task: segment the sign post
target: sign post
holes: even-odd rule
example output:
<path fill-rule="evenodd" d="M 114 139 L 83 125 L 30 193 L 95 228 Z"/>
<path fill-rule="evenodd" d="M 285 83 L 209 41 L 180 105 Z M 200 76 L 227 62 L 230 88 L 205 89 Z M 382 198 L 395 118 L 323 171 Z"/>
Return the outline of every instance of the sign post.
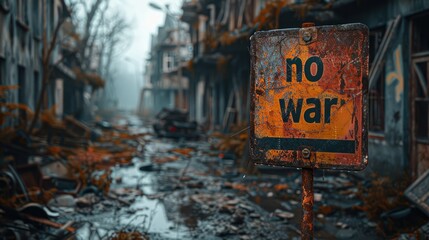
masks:
<path fill-rule="evenodd" d="M 310 168 L 302 168 L 302 203 L 303 215 L 302 219 L 301 228 L 302 239 L 313 239 L 313 215 L 314 217 L 313 210 L 314 199 L 313 184 L 313 174 L 314 170 Z"/>
<path fill-rule="evenodd" d="M 302 197 L 303 217 L 301 227 L 302 239 L 313 239 L 313 177 L 314 169 L 321 168 L 327 169 L 360 170 L 364 169 L 368 163 L 367 146 L 368 78 L 368 28 L 362 24 L 351 24 L 315 27 L 313 23 L 306 23 L 300 28 L 256 32 L 251 38 L 251 98 L 250 131 L 250 155 L 253 161 L 258 164 L 302 168 Z"/>

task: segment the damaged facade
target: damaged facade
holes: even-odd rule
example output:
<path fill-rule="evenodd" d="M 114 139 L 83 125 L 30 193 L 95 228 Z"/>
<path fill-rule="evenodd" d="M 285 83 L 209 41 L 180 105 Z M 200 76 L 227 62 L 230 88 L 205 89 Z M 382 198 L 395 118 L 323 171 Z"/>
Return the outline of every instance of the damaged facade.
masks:
<path fill-rule="evenodd" d="M 145 67 L 145 73 L 146 79 L 150 79 L 142 91 L 139 108 L 141 113 L 152 116 L 158 113 L 161 109 L 165 108 L 187 109 L 188 101 L 188 79 L 184 74 L 183 69 L 191 56 L 191 46 L 188 31 L 188 25 L 180 21 L 175 15 L 168 13 L 163 26 L 159 27 L 156 35 L 152 35 L 151 42 L 151 49 L 150 56 Z"/>
<path fill-rule="evenodd" d="M 189 88 L 189 110 L 191 118 L 206 125 L 210 129 L 218 129 L 225 130 L 232 124 L 247 121 L 249 114 L 248 108 L 250 99 L 249 91 L 250 87 L 249 76 L 249 66 L 248 39 L 253 30 L 254 22 L 267 1 L 257 0 L 249 1 L 188 1 L 184 3 L 182 20 L 191 24 L 190 32 L 193 45 L 193 58 L 189 66 L 190 83 Z"/>
<path fill-rule="evenodd" d="M 193 57 L 189 65 L 189 110 L 191 118 L 206 125 L 210 129 L 226 130 L 230 124 L 247 121 L 249 116 L 249 38 L 255 31 L 279 28 L 299 28 L 303 22 L 313 22 L 317 25 L 326 25 L 358 22 L 366 24 L 370 30 L 369 152 L 369 164 L 367 172 L 376 172 L 380 174 L 397 176 L 407 174 L 415 178 L 429 169 L 429 121 L 428 90 L 429 36 L 423 26 L 429 19 L 429 3 L 423 0 L 407 1 L 396 0 L 372 1 L 275 1 L 249 0 L 225 0 L 221 1 L 201 0 L 184 1 L 182 20 L 190 24 L 190 31 L 193 47 Z"/>
<path fill-rule="evenodd" d="M 42 61 L 43 53 L 43 18 L 46 17 L 46 35 L 48 43 L 53 36 L 55 29 L 61 20 L 69 17 L 67 6 L 63 0 L 53 1 L 32 1 L 28 4 L 24 1 L 1 1 L 0 6 L 0 85 L 19 86 L 18 90 L 10 91 L 5 100 L 6 102 L 24 104 L 34 111 L 42 88 L 43 80 L 43 65 Z M 70 56 L 70 41 L 57 45 L 53 50 L 50 61 L 50 67 L 52 71 L 46 93 L 47 97 L 43 103 L 43 108 L 47 109 L 55 105 L 56 117 L 61 118 L 66 115 L 73 115 L 79 118 L 83 112 L 85 83 L 77 81 L 75 74 L 71 68 L 74 59 Z M 65 33 L 65 27 L 71 27 L 67 19 L 60 29 L 58 39 L 62 39 Z M 15 124 L 9 121 L 9 125 Z"/>

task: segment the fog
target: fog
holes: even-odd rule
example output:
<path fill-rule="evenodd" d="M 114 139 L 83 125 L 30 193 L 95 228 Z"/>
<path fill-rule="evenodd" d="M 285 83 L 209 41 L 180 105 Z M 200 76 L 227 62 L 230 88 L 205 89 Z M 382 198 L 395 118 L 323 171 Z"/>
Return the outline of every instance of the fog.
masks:
<path fill-rule="evenodd" d="M 152 1 L 144 0 L 115 0 L 115 7 L 118 7 L 126 16 L 131 23 L 130 34 L 130 42 L 124 52 L 115 60 L 113 72 L 114 76 L 113 88 L 115 92 L 115 96 L 118 101 L 118 107 L 122 109 L 133 110 L 137 108 L 140 95 L 140 89 L 143 85 L 145 79 L 143 79 L 143 65 L 148 56 L 150 49 L 150 35 L 156 33 L 158 27 L 163 24 L 165 17 L 165 13 L 159 10 L 151 8 L 148 4 Z M 154 2 L 161 6 L 169 4 L 171 13 L 180 11 L 181 0 L 157 0 L 152 2 Z"/>

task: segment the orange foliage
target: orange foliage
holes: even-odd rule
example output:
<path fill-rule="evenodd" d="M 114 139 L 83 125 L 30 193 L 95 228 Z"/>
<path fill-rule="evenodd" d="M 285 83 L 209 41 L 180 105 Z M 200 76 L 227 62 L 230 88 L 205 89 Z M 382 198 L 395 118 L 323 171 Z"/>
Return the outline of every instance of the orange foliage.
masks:
<path fill-rule="evenodd" d="M 34 115 L 33 111 L 26 105 L 25 104 L 4 102 L 7 96 L 7 92 L 11 90 L 15 90 L 19 87 L 15 85 L 9 85 L 7 86 L 0 86 L 0 126 L 4 124 L 8 118 L 9 119 L 19 118 L 21 127 L 25 128 L 27 123 L 27 120 L 32 118 Z M 0 134 L 2 137 L 5 133 L 5 128 L 2 128 Z"/>
<path fill-rule="evenodd" d="M 285 190 L 289 188 L 288 184 L 284 183 L 286 184 L 276 184 L 274 187 L 274 188 L 276 191 L 280 191 Z"/>
<path fill-rule="evenodd" d="M 191 60 L 190 59 L 187 63 L 186 68 L 191 72 L 193 72 L 195 69 L 194 62 Z"/>
<path fill-rule="evenodd" d="M 19 110 L 25 113 L 25 114 L 27 118 L 28 119 L 32 118 L 34 114 L 32 110 L 26 105 L 25 104 L 11 103 L 0 103 L 0 107 L 3 107 L 6 111 L 4 112 L 0 111 L 0 125 L 4 124 L 4 123 L 8 117 L 12 118 L 16 118 L 19 117 L 19 114 L 14 113 L 15 110 Z"/>
<path fill-rule="evenodd" d="M 6 96 L 6 92 L 10 90 L 14 90 L 18 88 L 18 86 L 16 85 L 0 85 L 0 98 L 5 98 Z"/>
<path fill-rule="evenodd" d="M 83 81 L 83 82 L 92 86 L 94 90 L 101 88 L 103 88 L 105 85 L 105 80 L 102 79 L 98 74 L 92 73 L 87 73 L 80 71 L 82 70 L 78 68 L 74 68 L 73 71 L 75 73 L 76 77 L 79 81 Z"/>
<path fill-rule="evenodd" d="M 248 189 L 246 185 L 239 183 L 233 183 L 232 186 L 233 189 L 240 191 L 247 191 Z"/>
<path fill-rule="evenodd" d="M 58 146 L 48 146 L 47 149 L 47 153 L 54 156 L 54 157 L 58 157 L 62 150 L 62 148 Z"/>
<path fill-rule="evenodd" d="M 99 176 L 92 177 L 91 181 L 92 185 L 96 186 L 97 188 L 107 194 L 108 193 L 110 189 L 110 185 L 112 181 L 111 176 L 111 169 L 105 171 Z"/>
<path fill-rule="evenodd" d="M 132 232 L 127 232 L 122 230 L 120 231 L 115 233 L 111 239 L 114 240 L 147 240 L 150 238 L 145 235 L 139 232 L 134 231 Z"/>
<path fill-rule="evenodd" d="M 42 123 L 46 124 L 49 126 L 56 128 L 63 128 L 64 126 L 63 122 L 58 120 L 56 117 L 56 107 L 55 105 L 50 108 L 45 110 L 41 113 L 41 117 Z"/>
<path fill-rule="evenodd" d="M 159 164 L 163 164 L 165 163 L 177 161 L 179 158 L 176 156 L 168 156 L 164 157 L 154 157 L 151 159 L 152 163 Z"/>
<path fill-rule="evenodd" d="M 183 155 L 187 157 L 191 157 L 191 152 L 195 151 L 191 148 L 184 148 L 182 149 L 172 149 L 171 152 L 177 153 Z"/>
<path fill-rule="evenodd" d="M 221 34 L 219 38 L 219 41 L 222 46 L 230 45 L 235 42 L 238 38 L 238 36 L 233 34 L 229 32 L 225 32 Z"/>
<path fill-rule="evenodd" d="M 286 6 L 290 1 L 288 0 L 273 0 L 275 1 L 270 1 L 266 3 L 265 7 L 261 10 L 259 14 L 254 20 L 254 24 L 257 25 L 258 23 L 258 29 L 274 29 L 278 28 L 278 24 L 279 20 L 278 19 L 282 8 Z"/>
<path fill-rule="evenodd" d="M 204 47 L 205 51 L 209 50 L 213 50 L 213 49 L 217 48 L 218 44 L 218 41 L 216 36 L 209 32 L 206 32 L 206 33 L 205 37 L 203 41 L 204 41 Z"/>
<path fill-rule="evenodd" d="M 110 190 L 110 185 L 112 180 L 110 176 L 112 167 L 118 164 L 129 164 L 134 156 L 135 154 L 135 148 L 129 146 L 120 142 L 118 139 L 110 138 L 110 142 L 115 142 L 117 146 L 123 147 L 122 151 L 115 151 L 114 149 L 90 146 L 86 149 L 80 148 L 68 153 L 67 159 L 72 171 L 79 179 L 84 186 L 91 184 L 102 190 L 106 193 Z M 117 134 L 117 137 L 121 135 L 127 138 L 131 138 L 132 135 Z M 101 173 L 101 175 L 93 175 L 97 172 Z M 105 142 L 109 141 L 106 137 Z M 60 151 L 64 152 L 64 148 Z"/>
<path fill-rule="evenodd" d="M 216 133 L 212 134 L 212 137 L 218 138 L 221 140 L 213 146 L 215 148 L 223 152 L 233 152 L 239 159 L 242 158 L 246 145 L 248 141 L 248 131 L 246 131 L 247 125 L 248 127 L 247 123 L 242 123 L 231 127 L 231 131 L 232 135 L 227 135 L 220 133 Z"/>
<path fill-rule="evenodd" d="M 217 71 L 220 73 L 226 73 L 227 71 L 228 66 L 229 62 L 229 59 L 226 57 L 222 56 L 217 60 L 216 67 Z"/>
<path fill-rule="evenodd" d="M 387 177 L 375 176 L 372 182 L 371 187 L 366 188 L 361 185 L 359 186 L 358 197 L 360 197 L 364 204 L 362 206 L 356 207 L 356 209 L 365 211 L 370 219 L 377 219 L 381 213 L 397 208 L 401 206 L 406 206 L 408 203 L 404 196 L 405 189 L 409 186 L 411 182 L 409 176 L 404 176 L 400 178 L 393 180 Z"/>

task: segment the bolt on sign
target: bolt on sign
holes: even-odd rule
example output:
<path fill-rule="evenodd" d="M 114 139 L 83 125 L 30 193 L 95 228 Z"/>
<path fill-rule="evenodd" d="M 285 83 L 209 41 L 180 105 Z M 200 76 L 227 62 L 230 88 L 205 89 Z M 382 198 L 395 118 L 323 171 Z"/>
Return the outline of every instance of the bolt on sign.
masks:
<path fill-rule="evenodd" d="M 354 170 L 363 170 L 368 163 L 367 148 L 368 54 L 368 28 L 362 24 L 346 24 L 344 25 L 310 27 L 257 32 L 251 38 L 251 117 L 250 134 L 251 158 L 258 164 L 306 168 L 324 168 Z"/>

